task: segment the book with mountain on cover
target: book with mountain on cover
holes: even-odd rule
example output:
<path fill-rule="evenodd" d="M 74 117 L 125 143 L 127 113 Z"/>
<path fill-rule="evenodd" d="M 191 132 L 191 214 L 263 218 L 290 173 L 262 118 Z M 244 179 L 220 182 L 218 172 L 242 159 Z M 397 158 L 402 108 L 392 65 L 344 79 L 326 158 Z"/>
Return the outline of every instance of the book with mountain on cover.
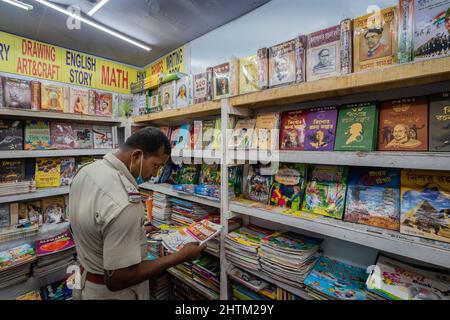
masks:
<path fill-rule="evenodd" d="M 110 93 L 100 92 L 96 92 L 95 97 L 95 114 L 99 116 L 112 116 L 112 107 L 113 101 L 112 94 Z"/>
<path fill-rule="evenodd" d="M 66 149 L 74 149 L 76 146 L 76 139 L 75 134 L 72 127 L 72 124 L 67 122 L 51 122 L 51 148 L 59 150 Z"/>
<path fill-rule="evenodd" d="M 0 150 L 23 150 L 23 139 L 24 131 L 23 122 L 18 120 L 0 120 Z"/>
<path fill-rule="evenodd" d="M 60 176 L 61 186 L 69 186 L 71 183 L 76 173 L 76 167 L 75 158 L 73 157 L 69 157 L 67 158 L 61 158 L 60 172 Z"/>
<path fill-rule="evenodd" d="M 209 68 L 204 72 L 200 73 L 193 76 L 193 98 L 195 104 L 201 103 L 212 100 L 213 92 L 213 68 Z"/>
<path fill-rule="evenodd" d="M 73 237 L 69 230 L 67 230 L 55 236 L 45 239 L 41 240 L 37 240 L 35 244 L 37 257 L 40 257 L 61 252 L 75 247 L 75 245 Z"/>
<path fill-rule="evenodd" d="M 298 110 L 296 111 L 291 111 L 283 112 L 281 116 L 280 139 L 280 150 L 304 150 L 304 146 L 306 133 L 307 110 Z"/>
<path fill-rule="evenodd" d="M 349 173 L 346 206 L 344 220 L 346 221 L 399 231 L 400 225 L 400 169 L 357 167 L 351 167 Z"/>
<path fill-rule="evenodd" d="M 296 39 L 287 41 L 269 48 L 269 87 L 274 87 L 294 83 L 296 80 L 297 74 L 296 65 Z"/>
<path fill-rule="evenodd" d="M 417 236 L 450 243 L 450 172 L 446 171 L 410 170 L 402 170 L 401 175 L 401 207 L 400 230 L 401 233 Z"/>
<path fill-rule="evenodd" d="M 8 160 L 10 159 L 0 160 L 0 182 L 19 182 L 25 180 L 25 160 L 21 159 L 16 159 Z"/>
<path fill-rule="evenodd" d="M 441 57 L 450 55 L 450 48 L 449 44 L 450 38 L 450 0 L 429 0 L 425 1 L 419 0 L 414 0 L 414 33 L 413 37 L 414 53 L 414 60 L 419 61 L 431 58 Z"/>
<path fill-rule="evenodd" d="M 92 126 L 81 124 L 76 123 L 72 124 L 73 134 L 74 132 L 75 143 L 74 148 L 77 149 L 92 149 L 93 147 L 93 133 Z"/>
<path fill-rule="evenodd" d="M 66 219 L 66 205 L 64 196 L 56 196 L 42 199 L 42 203 L 43 221 L 46 224 L 58 224 L 64 222 Z"/>
<path fill-rule="evenodd" d="M 276 112 L 267 113 L 258 115 L 256 119 L 255 129 L 252 142 L 250 147 L 251 149 L 268 150 L 278 150 L 279 136 L 280 113 Z"/>
<path fill-rule="evenodd" d="M 413 98 L 407 98 L 383 102 L 380 110 L 379 129 L 378 150 L 383 151 L 428 151 L 428 97 L 415 97 Z"/>
<path fill-rule="evenodd" d="M 45 150 L 50 149 L 51 142 L 50 131 L 50 122 L 46 120 L 33 120 L 29 121 L 26 121 L 25 126 L 24 134 L 25 146 L 24 150 Z"/>
<path fill-rule="evenodd" d="M 398 11 L 399 9 L 398 24 L 398 63 L 405 63 L 409 62 L 413 60 L 413 34 L 414 28 L 413 24 L 414 14 L 414 0 L 399 0 Z"/>
<path fill-rule="evenodd" d="M 302 207 L 303 211 L 332 217 L 338 219 L 342 219 L 344 212 L 347 184 L 347 176 L 348 168 L 340 166 L 311 165 L 308 174 L 308 180 L 306 185 L 305 196 Z"/>
<path fill-rule="evenodd" d="M 354 68 L 355 72 L 363 70 L 392 65 L 397 63 L 397 54 L 398 42 L 397 38 L 398 10 L 398 6 L 393 6 L 354 19 Z"/>
<path fill-rule="evenodd" d="M 300 211 L 304 195 L 307 169 L 306 165 L 302 164 L 281 164 L 280 167 L 274 177 L 274 181 L 271 187 L 270 192 L 269 205 L 291 209 L 295 211 Z"/>
<path fill-rule="evenodd" d="M 70 89 L 70 107 L 69 109 L 71 113 L 80 114 L 89 114 L 89 91 L 85 89 L 71 88 Z"/>
<path fill-rule="evenodd" d="M 252 165 L 249 169 L 247 179 L 247 188 L 246 197 L 250 200 L 263 203 L 264 204 L 268 204 L 270 192 L 270 189 L 272 185 L 274 177 L 271 175 L 263 175 L 264 172 L 261 172 L 261 166 L 257 165 Z"/>
<path fill-rule="evenodd" d="M 47 111 L 51 111 L 64 112 L 65 106 L 65 91 L 63 86 L 59 86 L 45 83 L 42 83 L 41 88 L 41 109 Z"/>
<path fill-rule="evenodd" d="M 446 93 L 437 94 L 430 97 L 429 122 L 429 151 L 442 152 L 450 152 L 450 92 L 444 92 Z"/>
<path fill-rule="evenodd" d="M 31 82 L 27 80 L 23 80 L 11 78 L 4 78 L 3 82 L 3 86 L 4 104 L 6 108 L 32 109 L 32 101 Z"/>
<path fill-rule="evenodd" d="M 367 103 L 353 104 L 342 106 L 339 111 L 334 150 L 341 151 L 371 151 L 376 150 L 377 146 L 378 126 L 378 106 L 376 102 L 369 102 Z"/>
<path fill-rule="evenodd" d="M 162 109 L 163 111 L 173 109 L 176 107 L 176 81 L 171 81 L 160 86 L 161 98 L 161 103 Z"/>
<path fill-rule="evenodd" d="M 183 124 L 179 126 L 178 130 L 175 131 L 177 134 L 174 140 L 172 141 L 176 144 L 171 146 L 174 147 L 172 148 L 181 150 L 186 149 L 191 149 L 190 146 L 190 131 L 191 125 L 190 123 L 188 124 Z"/>
<path fill-rule="evenodd" d="M 450 288 L 450 277 L 448 273 L 431 271 L 416 267 L 407 264 L 379 254 L 375 267 L 367 279 L 367 288 L 371 291 L 381 296 L 391 300 L 450 300 L 449 292 Z"/>
<path fill-rule="evenodd" d="M 176 108 L 183 108 L 189 106 L 191 103 L 191 98 L 192 100 L 191 94 L 192 90 L 191 89 L 191 77 L 187 76 L 183 77 L 176 81 L 176 94 L 175 96 Z"/>
<path fill-rule="evenodd" d="M 61 158 L 36 158 L 36 168 L 35 175 L 36 187 L 39 188 L 60 187 L 60 181 L 61 173 L 60 175 L 61 167 Z"/>
<path fill-rule="evenodd" d="M 236 124 L 229 142 L 229 148 L 236 149 L 248 149 L 253 139 L 253 136 L 256 123 L 256 118 L 251 119 L 239 119 Z"/>
<path fill-rule="evenodd" d="M 94 125 L 93 128 L 93 133 L 94 149 L 111 149 L 113 148 L 112 127 L 106 126 L 100 126 Z"/>
<path fill-rule="evenodd" d="M 313 151 L 332 151 L 334 148 L 336 130 L 336 126 L 338 111 L 337 107 L 334 106 L 330 107 L 320 107 L 309 109 L 307 115 L 306 129 L 305 146 L 304 150 Z"/>
<path fill-rule="evenodd" d="M 254 92 L 259 90 L 258 81 L 259 83 L 258 74 L 259 76 L 258 69 L 258 59 L 257 55 L 253 55 L 239 59 L 239 94 L 244 94 Z"/>

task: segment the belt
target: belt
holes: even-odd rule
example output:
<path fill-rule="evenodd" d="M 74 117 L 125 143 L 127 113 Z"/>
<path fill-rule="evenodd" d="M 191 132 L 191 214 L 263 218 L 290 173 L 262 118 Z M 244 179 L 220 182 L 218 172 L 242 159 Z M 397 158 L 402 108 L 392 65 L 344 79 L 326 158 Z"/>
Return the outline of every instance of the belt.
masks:
<path fill-rule="evenodd" d="M 92 274 L 94 273 L 87 272 L 86 279 L 88 281 L 95 284 L 101 285 L 105 285 L 104 275 Z M 82 275 L 84 271 L 85 270 L 83 266 L 80 266 L 80 271 Z"/>

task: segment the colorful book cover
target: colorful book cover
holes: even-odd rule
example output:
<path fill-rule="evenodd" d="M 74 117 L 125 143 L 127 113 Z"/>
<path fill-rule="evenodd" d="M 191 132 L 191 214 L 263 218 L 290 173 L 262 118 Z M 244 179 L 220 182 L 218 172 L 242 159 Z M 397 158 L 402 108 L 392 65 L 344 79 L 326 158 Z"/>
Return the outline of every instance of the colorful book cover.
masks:
<path fill-rule="evenodd" d="M 450 300 L 449 292 L 450 288 L 450 278 L 448 274 L 438 272 L 434 272 L 415 267 L 387 257 L 380 255 L 377 260 L 375 267 L 367 280 L 367 288 L 380 296 L 385 297 L 391 300 Z"/>
<path fill-rule="evenodd" d="M 43 221 L 46 224 L 56 224 L 64 222 L 66 219 L 66 205 L 64 196 L 58 196 L 54 197 L 46 198 L 42 199 Z"/>
<path fill-rule="evenodd" d="M 3 91 L 4 89 L 4 103 L 6 108 L 31 109 L 32 109 L 32 103 L 31 83 L 30 81 L 10 78 L 4 78 Z"/>
<path fill-rule="evenodd" d="M 33 224 L 38 224 L 40 216 L 42 216 L 42 208 L 41 201 L 35 201 L 31 202 L 19 203 L 19 219 L 27 219 Z"/>
<path fill-rule="evenodd" d="M 279 136 L 280 113 L 276 112 L 272 112 L 258 115 L 256 119 L 255 130 L 251 147 L 252 149 L 267 150 L 278 150 Z"/>
<path fill-rule="evenodd" d="M 0 150 L 23 150 L 23 137 L 24 133 L 23 122 L 18 120 L 0 120 Z"/>
<path fill-rule="evenodd" d="M 262 49 L 258 49 L 257 53 L 258 65 L 258 86 L 259 90 L 263 90 L 268 88 L 269 86 L 269 49 L 267 48 L 260 48 Z"/>
<path fill-rule="evenodd" d="M 93 126 L 93 133 L 94 149 L 112 149 L 113 147 L 112 128 L 108 126 Z"/>
<path fill-rule="evenodd" d="M 50 131 L 50 122 L 45 120 L 32 120 L 30 121 L 26 121 L 25 126 L 24 141 L 25 139 L 25 150 L 45 150 L 50 149 L 51 142 Z"/>
<path fill-rule="evenodd" d="M 332 27 L 315 32 L 308 35 L 307 64 L 307 77 L 308 81 L 312 81 L 340 75 L 341 67 L 341 50 L 340 43 L 341 29 L 340 24 Z"/>
<path fill-rule="evenodd" d="M 170 137 L 170 141 L 172 149 L 174 149 L 178 143 L 178 139 L 180 131 L 181 126 L 179 125 L 175 126 L 174 126 L 172 131 L 171 132 Z"/>
<path fill-rule="evenodd" d="M 212 86 L 213 76 L 213 72 L 212 68 L 208 68 L 205 72 L 200 73 L 193 76 L 193 98 L 195 104 L 201 103 L 212 100 L 213 90 Z"/>
<path fill-rule="evenodd" d="M 306 180 L 307 167 L 303 164 L 280 164 L 280 167 L 275 175 L 273 183 L 270 190 L 269 204 L 278 207 L 291 209 L 295 211 L 300 211 L 303 200 Z"/>
<path fill-rule="evenodd" d="M 387 229 L 399 231 L 400 225 L 400 169 L 356 167 L 351 167 L 348 180 L 347 199 L 344 220 L 355 223 L 364 224 Z"/>
<path fill-rule="evenodd" d="M 368 14 L 354 19 L 354 72 L 395 64 L 397 63 L 397 52 L 398 42 L 397 38 L 398 30 L 398 10 L 397 6 L 393 6 L 380 11 Z"/>
<path fill-rule="evenodd" d="M 378 150 L 383 151 L 428 151 L 428 97 L 417 97 L 388 101 L 383 103 L 380 110 Z"/>
<path fill-rule="evenodd" d="M 176 81 L 171 81 L 160 86 L 162 111 L 167 110 L 174 109 L 176 106 Z"/>
<path fill-rule="evenodd" d="M 41 110 L 41 102 L 42 96 L 41 87 L 41 83 L 38 81 L 31 81 L 31 109 L 35 111 L 37 111 Z"/>
<path fill-rule="evenodd" d="M 14 159 L 12 160 L 6 159 L 4 160 L 0 160 L 0 182 L 19 182 L 24 180 L 25 176 L 25 160 Z"/>
<path fill-rule="evenodd" d="M 183 164 L 177 178 L 176 184 L 183 185 L 187 185 L 185 184 L 192 185 L 197 184 L 199 175 L 199 169 L 200 169 L 199 165 L 193 164 Z"/>
<path fill-rule="evenodd" d="M 69 109 L 71 113 L 80 114 L 89 114 L 89 91 L 85 89 L 71 88 L 70 89 L 70 107 Z"/>
<path fill-rule="evenodd" d="M 330 107 L 319 107 L 308 110 L 306 127 L 305 150 L 312 151 L 332 151 L 334 147 L 338 109 L 334 106 Z"/>
<path fill-rule="evenodd" d="M 31 245 L 26 243 L 16 247 L 0 252 L 0 271 L 3 271 L 7 269 L 10 269 L 15 266 L 28 262 L 32 262 L 36 256 L 35 251 Z"/>
<path fill-rule="evenodd" d="M 280 150 L 304 150 L 306 133 L 307 110 L 298 110 L 296 111 L 291 111 L 283 112 L 281 116 L 280 139 Z"/>
<path fill-rule="evenodd" d="M 308 181 L 306 186 L 305 197 L 302 207 L 303 211 L 332 217 L 338 219 L 342 219 L 344 212 L 347 184 L 347 167 L 335 166 L 311 165 L 308 176 Z"/>
<path fill-rule="evenodd" d="M 191 85 L 190 78 L 191 77 L 187 76 L 176 81 L 176 108 L 184 108 L 190 105 L 191 103 Z"/>
<path fill-rule="evenodd" d="M 93 133 L 92 126 L 81 124 L 74 123 L 72 126 L 73 131 L 75 140 L 74 148 L 77 149 L 93 149 Z"/>
<path fill-rule="evenodd" d="M 60 176 L 61 186 L 69 186 L 71 183 L 76 173 L 76 168 L 75 159 L 74 157 L 70 157 L 68 158 L 61 158 L 60 172 Z"/>
<path fill-rule="evenodd" d="M 274 177 L 270 175 L 262 175 L 260 166 L 252 165 L 249 169 L 247 180 L 247 188 L 246 197 L 250 200 L 263 203 L 268 204 L 270 192 L 270 189 L 272 185 Z"/>
<path fill-rule="evenodd" d="M 198 184 L 207 185 L 220 185 L 220 166 L 217 164 L 208 164 L 204 163 L 201 165 L 201 169 L 200 171 L 198 180 Z"/>
<path fill-rule="evenodd" d="M 112 94 L 110 93 L 106 93 L 96 92 L 95 96 L 95 114 L 99 116 L 112 116 L 112 107 L 113 101 Z"/>
<path fill-rule="evenodd" d="M 304 282 L 307 286 L 320 293 L 333 299 L 342 300 L 366 300 L 367 298 L 366 284 L 367 276 L 365 269 L 347 264 L 330 258 L 323 255 L 316 264 L 311 272 L 307 277 Z"/>
<path fill-rule="evenodd" d="M 41 88 L 41 109 L 47 111 L 51 111 L 64 112 L 65 104 L 64 87 L 42 83 Z"/>
<path fill-rule="evenodd" d="M 296 68 L 296 40 L 291 40 L 274 46 L 269 49 L 269 87 L 274 87 L 294 83 L 296 80 L 297 75 Z"/>
<path fill-rule="evenodd" d="M 445 93 L 437 94 L 430 97 L 429 124 L 429 151 L 440 152 L 450 152 L 450 92 Z"/>
<path fill-rule="evenodd" d="M 257 91 L 259 90 L 258 82 L 258 59 L 257 55 L 253 55 L 246 57 L 239 59 L 239 94 L 245 94 Z"/>
<path fill-rule="evenodd" d="M 399 4 L 398 41 L 398 63 L 405 63 L 409 62 L 413 60 L 413 32 L 414 24 L 413 26 L 414 10 L 414 0 L 399 0 Z"/>
<path fill-rule="evenodd" d="M 371 151 L 376 150 L 377 146 L 378 128 L 378 106 L 376 102 L 371 102 L 369 103 L 365 103 L 346 105 L 341 107 L 339 111 L 334 150 L 341 151 Z"/>
<path fill-rule="evenodd" d="M 118 95 L 118 117 L 125 118 L 131 117 L 132 113 L 133 105 L 133 96 L 131 95 L 126 95 L 120 94 L 122 95 Z"/>
<path fill-rule="evenodd" d="M 58 281 L 40 288 L 40 293 L 42 297 L 43 300 L 51 301 L 62 300 L 71 300 L 73 297 L 72 289 L 68 288 L 66 279 L 62 281 Z"/>
<path fill-rule="evenodd" d="M 74 149 L 76 146 L 76 138 L 71 123 L 57 122 L 51 122 L 51 148 L 60 150 L 63 149 Z"/>
<path fill-rule="evenodd" d="M 256 118 L 251 119 L 239 119 L 236 124 L 229 142 L 229 148 L 236 149 L 248 149 L 253 139 L 253 136 L 256 123 Z"/>
<path fill-rule="evenodd" d="M 11 223 L 10 220 L 10 205 L 8 204 L 0 204 L 0 229 L 9 227 Z"/>
<path fill-rule="evenodd" d="M 307 54 L 308 38 L 306 35 L 300 35 L 295 39 L 296 43 L 296 73 L 297 71 L 296 78 L 296 83 L 300 83 L 305 82 L 307 81 L 306 74 Z"/>
<path fill-rule="evenodd" d="M 191 143 L 190 139 L 191 139 L 190 133 L 191 125 L 192 124 L 182 124 L 177 131 L 177 133 L 178 133 L 176 137 L 175 144 L 172 148 L 180 150 L 186 149 L 190 149 Z"/>
<path fill-rule="evenodd" d="M 215 150 L 221 150 L 222 146 L 222 140 L 221 123 L 221 119 L 219 118 L 215 120 L 214 134 L 213 132 L 212 149 Z"/>
<path fill-rule="evenodd" d="M 213 67 L 214 99 L 215 100 L 225 98 L 230 96 L 231 90 L 231 79 L 230 62 L 227 62 Z"/>
<path fill-rule="evenodd" d="M 402 170 L 401 175 L 401 205 L 400 232 L 406 234 L 417 236 L 450 243 L 450 172 L 446 171 L 406 170 Z"/>
<path fill-rule="evenodd" d="M 64 232 L 50 238 L 36 241 L 35 245 L 36 249 L 36 253 L 38 257 L 49 255 L 64 251 L 75 247 L 75 244 L 72 235 L 69 230 Z"/>
<path fill-rule="evenodd" d="M 431 58 L 441 57 L 450 55 L 449 39 L 450 33 L 450 0 L 429 0 L 425 1 L 419 0 L 414 0 L 414 33 L 413 37 L 414 51 L 414 60 L 419 61 Z"/>
<path fill-rule="evenodd" d="M 39 188 L 60 187 L 61 158 L 36 158 L 36 168 L 35 175 L 36 187 Z"/>
<path fill-rule="evenodd" d="M 266 237 L 261 240 L 261 244 L 275 249 L 283 252 L 316 251 L 319 249 L 319 245 L 322 241 L 321 239 L 309 237 L 292 232 L 276 232 L 271 235 Z"/>

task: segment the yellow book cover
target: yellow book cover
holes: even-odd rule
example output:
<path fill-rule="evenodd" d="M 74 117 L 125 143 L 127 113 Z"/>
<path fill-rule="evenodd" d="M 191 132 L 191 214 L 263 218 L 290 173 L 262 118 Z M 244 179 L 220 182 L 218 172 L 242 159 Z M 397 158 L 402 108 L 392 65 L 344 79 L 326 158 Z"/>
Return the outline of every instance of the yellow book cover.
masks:
<path fill-rule="evenodd" d="M 35 175 L 36 187 L 39 188 L 60 187 L 60 175 L 61 159 L 57 158 L 36 158 L 36 164 Z"/>
<path fill-rule="evenodd" d="M 406 234 L 417 236 L 450 243 L 450 172 L 446 171 L 410 170 L 402 170 L 401 175 L 401 207 L 400 232 Z"/>
<path fill-rule="evenodd" d="M 245 57 L 240 59 L 239 68 L 239 94 L 244 94 L 253 92 L 258 91 L 258 60 L 257 55 L 250 55 L 252 56 Z"/>
<path fill-rule="evenodd" d="M 65 108 L 65 102 L 64 87 L 60 86 L 51 85 L 42 83 L 41 94 L 41 110 L 48 111 L 53 111 L 64 112 Z"/>

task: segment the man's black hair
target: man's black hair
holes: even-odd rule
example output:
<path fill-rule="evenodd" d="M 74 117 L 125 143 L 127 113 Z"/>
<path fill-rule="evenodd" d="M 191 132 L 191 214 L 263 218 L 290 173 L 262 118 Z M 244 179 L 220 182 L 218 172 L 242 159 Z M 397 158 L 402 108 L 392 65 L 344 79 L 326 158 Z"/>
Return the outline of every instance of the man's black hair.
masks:
<path fill-rule="evenodd" d="M 376 33 L 380 35 L 383 33 L 383 28 L 381 27 L 376 27 L 374 28 L 370 28 L 365 32 L 364 37 L 366 38 L 369 33 Z"/>
<path fill-rule="evenodd" d="M 148 156 L 157 155 L 160 149 L 163 148 L 165 154 L 170 155 L 171 153 L 171 146 L 169 140 L 165 134 L 159 129 L 154 127 L 148 127 L 141 129 L 137 132 L 129 137 L 126 141 L 124 145 L 125 148 L 134 149 L 139 149 L 143 150 L 146 157 Z"/>

